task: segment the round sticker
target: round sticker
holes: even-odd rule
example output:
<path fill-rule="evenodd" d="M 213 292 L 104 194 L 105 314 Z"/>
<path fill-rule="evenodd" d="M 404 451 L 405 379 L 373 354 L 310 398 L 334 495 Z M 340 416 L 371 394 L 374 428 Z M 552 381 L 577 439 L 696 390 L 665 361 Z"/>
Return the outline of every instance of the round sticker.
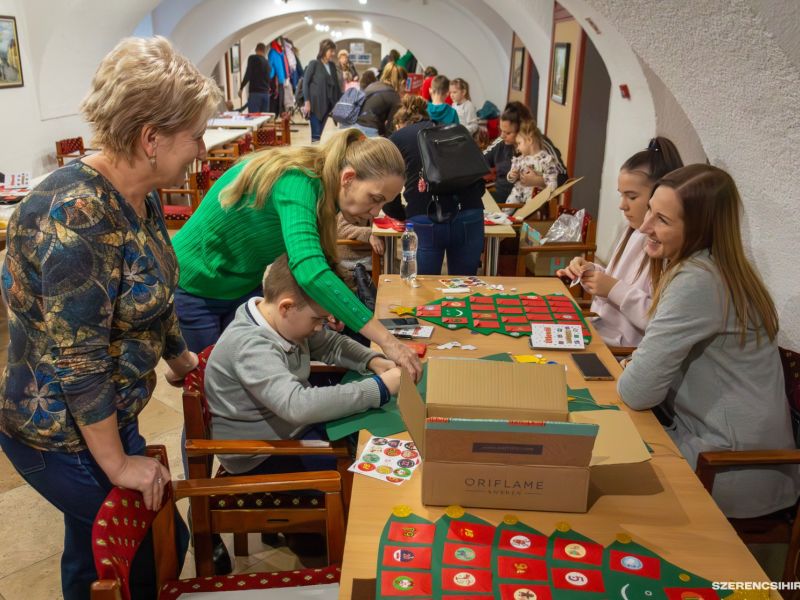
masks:
<path fill-rule="evenodd" d="M 509 540 L 512 547 L 519 549 L 525 549 L 530 548 L 531 544 L 531 540 L 527 536 L 521 535 L 516 535 Z"/>
<path fill-rule="evenodd" d="M 389 441 L 385 438 L 374 438 L 373 443 L 374 444 L 380 446 L 386 445 Z"/>
<path fill-rule="evenodd" d="M 577 587 L 582 587 L 588 584 L 588 578 L 585 574 L 578 572 L 568 572 L 565 576 L 565 581 L 570 584 Z"/>
<path fill-rule="evenodd" d="M 456 325 L 454 324 L 448 324 L 448 328 L 452 329 L 456 329 Z"/>
<path fill-rule="evenodd" d="M 403 468 L 398 468 L 394 470 L 394 474 L 399 477 L 408 477 L 411 475 L 411 471 L 409 469 Z"/>
<path fill-rule="evenodd" d="M 416 447 L 414 443 L 412 442 L 407 442 L 402 445 L 408 450 L 416 450 Z"/>
<path fill-rule="evenodd" d="M 409 459 L 398 459 L 397 463 L 399 467 L 410 468 L 414 467 L 416 463 L 413 460 Z"/>
<path fill-rule="evenodd" d="M 402 452 L 396 448 L 393 448 L 389 447 L 391 448 L 387 448 L 383 451 L 386 456 L 399 456 Z"/>
<path fill-rule="evenodd" d="M 413 561 L 415 558 L 415 554 L 411 550 L 405 549 L 399 549 L 394 551 L 393 558 L 398 562 L 405 563 Z"/>
<path fill-rule="evenodd" d="M 385 478 L 387 482 L 396 483 L 400 483 L 406 480 L 403 479 L 387 475 Z"/>
<path fill-rule="evenodd" d="M 399 576 L 393 580 L 392 584 L 395 589 L 403 591 L 410 590 L 414 587 L 413 579 L 407 576 Z"/>
<path fill-rule="evenodd" d="M 371 463 L 378 463 L 381 459 L 381 457 L 377 454 L 372 453 L 368 453 L 363 456 L 363 461 Z"/>
<path fill-rule="evenodd" d="M 459 547 L 454 554 L 455 558 L 461 561 L 468 562 L 474 560 L 476 554 L 474 550 L 470 548 L 466 547 Z"/>
<path fill-rule="evenodd" d="M 682 592 L 680 596 L 681 600 L 703 600 L 702 596 L 696 592 L 692 592 L 691 591 L 687 592 Z"/>
<path fill-rule="evenodd" d="M 392 468 L 386 465 L 381 465 L 377 467 L 376 472 L 384 475 L 391 474 L 392 472 Z"/>
<path fill-rule="evenodd" d="M 572 558 L 579 559 L 585 557 L 587 553 L 585 548 L 581 544 L 575 543 L 571 543 L 566 545 L 564 550 L 566 555 Z"/>
<path fill-rule="evenodd" d="M 397 448 L 400 445 L 401 441 L 399 440 L 390 440 L 387 442 L 389 446 L 393 448 Z"/>
<path fill-rule="evenodd" d="M 417 457 L 418 455 L 417 451 L 411 450 L 403 450 L 401 454 L 403 458 L 409 459 L 413 459 Z"/>
<path fill-rule="evenodd" d="M 527 588 L 521 588 L 514 591 L 514 595 L 513 596 L 514 600 L 537 600 L 538 596 L 534 591 Z"/>
<path fill-rule="evenodd" d="M 376 468 L 374 464 L 362 462 L 358 464 L 358 469 L 366 472 L 374 470 Z"/>
<path fill-rule="evenodd" d="M 621 559 L 621 565 L 625 568 L 631 570 L 637 571 L 642 569 L 643 565 L 642 561 L 638 558 L 633 556 L 626 556 Z"/>
<path fill-rule="evenodd" d="M 379 446 L 373 446 L 368 449 L 368 452 L 373 453 L 378 453 L 382 452 L 383 448 Z"/>
<path fill-rule="evenodd" d="M 461 587 L 470 587 L 476 584 L 476 580 L 475 576 L 468 572 L 460 572 L 453 576 L 453 582 L 457 585 Z"/>
<path fill-rule="evenodd" d="M 509 334 L 514 337 L 518 337 L 520 336 L 520 332 L 514 331 Z"/>

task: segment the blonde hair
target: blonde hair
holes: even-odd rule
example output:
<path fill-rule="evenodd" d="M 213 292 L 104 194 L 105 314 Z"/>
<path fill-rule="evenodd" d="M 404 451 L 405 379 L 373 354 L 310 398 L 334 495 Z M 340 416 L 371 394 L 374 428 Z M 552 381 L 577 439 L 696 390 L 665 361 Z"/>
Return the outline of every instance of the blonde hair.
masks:
<path fill-rule="evenodd" d="M 460 90 L 464 92 L 464 96 L 465 100 L 471 100 L 468 82 L 462 78 L 456 78 L 451 80 L 450 81 L 450 86 L 456 86 Z"/>
<path fill-rule="evenodd" d="M 388 62 L 381 75 L 380 81 L 389 85 L 395 89 L 395 91 L 400 92 L 405 82 L 406 78 L 400 68 L 393 62 Z"/>
<path fill-rule="evenodd" d="M 341 173 L 347 167 L 352 167 L 358 180 L 373 180 L 395 175 L 405 179 L 405 164 L 399 149 L 385 137 L 366 138 L 362 132 L 356 129 L 348 129 L 336 133 L 323 145 L 272 148 L 257 153 L 248 160 L 238 177 L 220 193 L 220 202 L 223 208 L 260 209 L 265 205 L 277 180 L 290 170 L 299 170 L 312 179 L 319 180 L 322 190 L 317 206 L 317 219 L 321 245 L 327 260 L 332 264 L 336 262 L 337 214 Z M 254 196 L 243 203 L 239 201 L 245 196 Z"/>
<path fill-rule="evenodd" d="M 131 162 L 135 155 L 138 138 L 144 126 L 151 126 L 162 135 L 171 135 L 205 121 L 214 114 L 222 96 L 217 84 L 210 78 L 202 75 L 188 59 L 177 53 L 167 39 L 159 36 L 151 38 L 125 38 L 102 60 L 93 78 L 90 90 L 79 108 L 93 129 L 93 143 L 111 155 L 122 157 Z"/>
<path fill-rule="evenodd" d="M 744 347 L 748 328 L 752 326 L 756 331 L 757 340 L 760 340 L 760 327 L 764 328 L 771 342 L 778 335 L 779 323 L 774 303 L 760 277 L 745 255 L 742 243 L 740 226 L 741 200 L 734 181 L 729 174 L 718 168 L 703 164 L 694 164 L 673 171 L 660 179 L 656 186 L 672 188 L 679 198 L 683 209 L 684 239 L 676 259 L 669 263 L 656 288 L 650 312 L 654 314 L 664 291 L 684 264 L 700 250 L 708 249 L 729 295 L 725 311 L 732 305 L 739 325 L 740 345 Z"/>
<path fill-rule="evenodd" d="M 522 136 L 534 141 L 541 151 L 544 147 L 544 138 L 542 133 L 533 119 L 526 119 L 521 122 L 517 134 L 518 136 Z"/>
<path fill-rule="evenodd" d="M 395 114 L 393 122 L 396 127 L 403 126 L 406 124 L 410 124 L 430 119 L 427 109 L 427 101 L 419 95 L 413 94 L 407 94 L 402 98 L 400 107 Z"/>

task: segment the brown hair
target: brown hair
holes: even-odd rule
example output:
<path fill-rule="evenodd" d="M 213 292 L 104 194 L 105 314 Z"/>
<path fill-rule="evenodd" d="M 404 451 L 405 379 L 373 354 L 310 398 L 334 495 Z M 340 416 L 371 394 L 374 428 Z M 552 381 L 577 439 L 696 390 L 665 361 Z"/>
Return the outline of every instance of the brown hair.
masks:
<path fill-rule="evenodd" d="M 319 181 L 322 189 L 317 205 L 317 219 L 321 246 L 329 263 L 336 263 L 336 218 L 341 172 L 347 167 L 354 168 L 358 180 L 373 180 L 395 175 L 405 179 L 405 165 L 402 155 L 396 146 L 385 137 L 366 138 L 362 132 L 356 129 L 347 129 L 336 133 L 322 145 L 271 148 L 251 155 L 241 172 L 220 194 L 220 202 L 223 208 L 260 209 L 265 205 L 277 180 L 290 170 L 298 170 L 311 178 Z M 246 195 L 245 202 L 239 202 Z"/>
<path fill-rule="evenodd" d="M 450 86 L 455 86 L 464 92 L 466 100 L 471 100 L 469 88 L 469 85 L 467 81 L 461 78 L 455 78 L 450 81 Z"/>
<path fill-rule="evenodd" d="M 402 98 L 400 107 L 395 114 L 394 119 L 394 124 L 396 128 L 406 124 L 411 124 L 425 120 L 429 120 L 429 115 L 427 111 L 427 102 L 421 96 L 414 94 L 407 94 Z"/>
<path fill-rule="evenodd" d="M 664 137 L 655 137 L 650 140 L 646 149 L 638 152 L 625 161 L 620 170 L 643 175 L 650 183 L 654 190 L 657 181 L 668 173 L 684 166 L 679 152 L 672 141 Z M 649 258 L 645 253 L 637 273 L 637 278 L 644 270 L 649 263 L 650 276 L 653 287 L 657 284 L 663 272 L 663 261 Z M 609 264 L 609 268 L 620 260 L 634 229 L 630 226 L 625 234 L 618 250 Z"/>
<path fill-rule="evenodd" d="M 171 135 L 204 122 L 214 114 L 223 94 L 213 80 L 201 74 L 189 60 L 176 52 L 167 39 L 159 36 L 151 38 L 125 38 L 102 60 L 92 80 L 90 91 L 81 103 L 80 109 L 93 130 L 93 142 L 110 155 L 133 161 L 139 136 L 145 126 L 151 126 L 161 135 Z"/>
<path fill-rule="evenodd" d="M 330 39 L 326 38 L 321 41 L 319 46 L 319 50 L 317 56 L 317 60 L 322 60 L 329 49 L 330 50 L 336 50 L 335 43 Z"/>
<path fill-rule="evenodd" d="M 444 95 L 448 94 L 450 82 L 446 76 L 442 75 L 438 75 L 432 80 L 430 88 L 430 92 Z"/>
<path fill-rule="evenodd" d="M 663 293 L 683 265 L 701 250 L 708 249 L 729 295 L 725 314 L 732 304 L 739 325 L 740 345 L 744 346 L 748 328 L 753 327 L 760 343 L 760 328 L 764 327 L 770 341 L 774 340 L 779 330 L 778 315 L 773 301 L 762 280 L 745 255 L 742 243 L 740 226 L 741 200 L 734 181 L 728 173 L 719 168 L 703 164 L 693 164 L 673 171 L 659 180 L 655 188 L 663 186 L 673 189 L 681 201 L 683 209 L 684 240 L 677 257 L 668 264 L 655 292 L 650 314 L 654 314 Z"/>
<path fill-rule="evenodd" d="M 518 130 L 518 134 L 533 140 L 540 149 L 544 149 L 544 137 L 534 120 L 530 119 L 526 120 L 523 120 L 520 125 Z"/>
<path fill-rule="evenodd" d="M 434 77 L 438 75 L 438 70 L 433 66 L 429 66 L 424 69 L 424 77 L 426 78 L 430 77 Z"/>
<path fill-rule="evenodd" d="M 258 42 L 255 48 L 255 52 L 266 52 L 266 45 L 262 42 Z"/>
<path fill-rule="evenodd" d="M 359 80 L 359 84 L 361 89 L 363 90 L 371 84 L 377 81 L 377 77 L 372 69 L 367 69 L 361 76 Z"/>
<path fill-rule="evenodd" d="M 508 102 L 499 120 L 509 122 L 516 126 L 518 131 L 523 121 L 533 120 L 533 116 L 529 108 L 519 101 Z"/>
<path fill-rule="evenodd" d="M 276 258 L 266 269 L 262 281 L 262 290 L 264 299 L 269 303 L 276 303 L 283 295 L 288 295 L 292 297 L 299 309 L 314 302 L 298 284 L 289 266 L 288 259 L 288 255 L 285 253 Z"/>

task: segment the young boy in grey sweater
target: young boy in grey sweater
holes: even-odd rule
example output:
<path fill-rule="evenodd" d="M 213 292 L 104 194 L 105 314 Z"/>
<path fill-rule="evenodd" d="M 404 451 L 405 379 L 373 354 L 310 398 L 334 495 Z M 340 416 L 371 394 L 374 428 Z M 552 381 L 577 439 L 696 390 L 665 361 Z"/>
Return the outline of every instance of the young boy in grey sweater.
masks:
<path fill-rule="evenodd" d="M 212 438 L 217 439 L 320 439 L 319 431 L 311 426 L 383 405 L 399 390 L 400 369 L 390 360 L 345 336 L 323 327 L 330 315 L 306 295 L 291 274 L 286 255 L 282 255 L 267 269 L 263 281 L 264 298 L 254 298 L 241 306 L 210 354 L 205 373 L 205 391 L 212 416 Z M 327 387 L 311 387 L 308 382 L 311 359 L 365 373 L 371 371 L 374 375 L 358 382 Z M 296 470 L 283 468 L 278 456 L 219 456 L 224 469 L 234 474 Z"/>

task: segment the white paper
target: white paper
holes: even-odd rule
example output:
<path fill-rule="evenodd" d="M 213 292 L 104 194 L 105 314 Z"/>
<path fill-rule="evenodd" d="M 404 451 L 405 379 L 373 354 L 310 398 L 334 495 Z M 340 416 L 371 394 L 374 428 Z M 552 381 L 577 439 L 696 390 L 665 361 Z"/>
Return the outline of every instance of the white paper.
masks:
<path fill-rule="evenodd" d="M 419 454 L 414 443 L 410 441 L 393 438 L 385 438 L 372 436 L 366 444 L 361 454 L 354 464 L 349 467 L 349 471 L 391 483 L 395 485 L 400 485 L 409 479 L 420 462 Z"/>
<path fill-rule="evenodd" d="M 581 325 L 534 323 L 531 323 L 531 348 L 564 349 L 584 349 L 585 345 Z"/>

